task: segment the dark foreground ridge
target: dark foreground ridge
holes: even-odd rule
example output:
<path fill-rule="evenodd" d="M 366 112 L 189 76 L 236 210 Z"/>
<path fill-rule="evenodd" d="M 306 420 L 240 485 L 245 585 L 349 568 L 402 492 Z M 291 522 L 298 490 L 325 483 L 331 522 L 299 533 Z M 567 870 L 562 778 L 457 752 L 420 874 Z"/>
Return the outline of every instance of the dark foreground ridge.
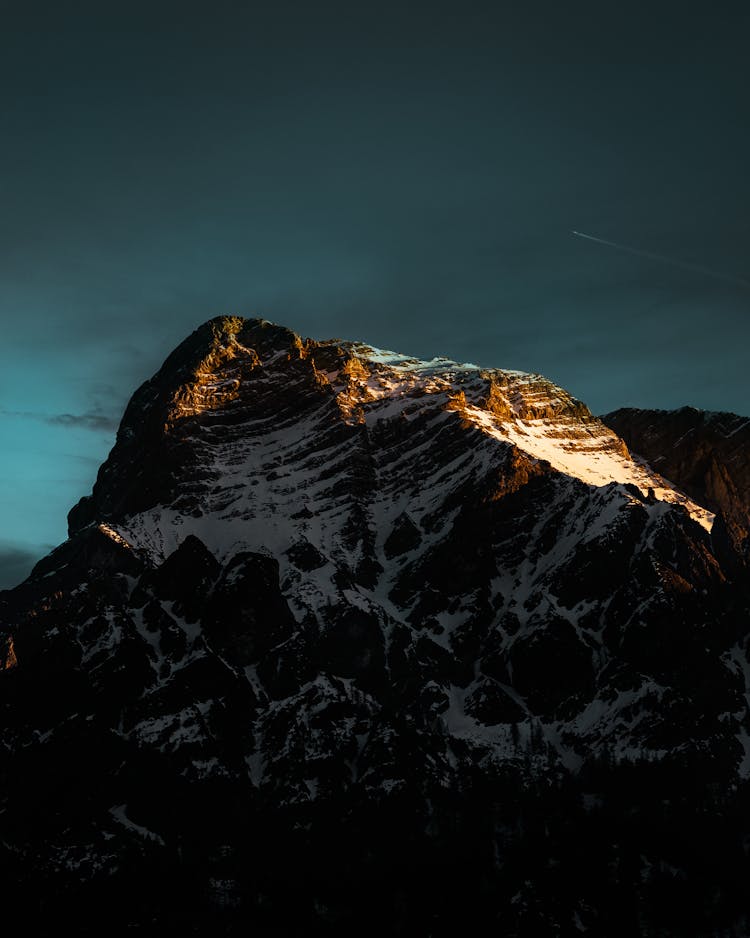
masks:
<path fill-rule="evenodd" d="M 92 493 L 70 513 L 70 538 L 37 566 L 26 583 L 0 595 L 0 869 L 6 899 L 33 935 L 58 934 L 63 922 L 83 934 L 313 935 L 740 936 L 750 932 L 750 864 L 749 583 L 735 507 L 708 481 L 720 470 L 677 474 L 669 435 L 653 436 L 650 451 L 616 413 L 606 419 L 626 441 L 544 377 L 435 360 L 426 363 L 353 342 L 308 340 L 263 320 L 222 317 L 199 327 L 134 395 Z M 727 466 L 722 445 L 695 432 L 680 443 L 679 466 L 707 457 Z M 747 465 L 748 441 L 736 432 L 731 466 Z M 629 450 L 648 456 L 652 469 L 634 460 Z"/>

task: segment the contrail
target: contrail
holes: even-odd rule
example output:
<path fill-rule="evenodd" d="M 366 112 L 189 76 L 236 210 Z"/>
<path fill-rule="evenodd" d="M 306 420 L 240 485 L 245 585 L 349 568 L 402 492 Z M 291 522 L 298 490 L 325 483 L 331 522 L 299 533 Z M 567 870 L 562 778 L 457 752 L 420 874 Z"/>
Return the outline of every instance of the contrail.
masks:
<path fill-rule="evenodd" d="M 670 257 L 639 249 L 586 234 L 572 229 L 571 234 L 577 237 L 620 250 L 631 254 L 671 265 L 683 269 L 698 273 L 719 280 L 748 288 L 750 288 L 750 281 L 730 274 L 726 274 L 703 266 L 690 263 Z"/>

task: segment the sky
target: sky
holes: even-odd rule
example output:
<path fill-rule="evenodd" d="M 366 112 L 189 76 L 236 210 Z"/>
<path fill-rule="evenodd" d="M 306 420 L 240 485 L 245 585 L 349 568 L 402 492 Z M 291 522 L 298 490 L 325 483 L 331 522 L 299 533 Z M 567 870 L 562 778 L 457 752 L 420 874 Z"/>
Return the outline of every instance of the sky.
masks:
<path fill-rule="evenodd" d="M 750 345 L 750 56 L 750 7 L 745 3 L 504 2 L 402 3 L 250 2 L 9 3 L 0 1 L 0 587 L 16 584 L 38 558 L 66 537 L 66 512 L 92 485 L 131 394 L 191 330 L 217 314 L 259 315 L 315 338 L 343 337 L 427 358 L 437 356 L 545 374 L 602 414 L 619 406 L 666 407 L 689 405 L 750 415 L 747 362 Z M 634 251 L 575 236 L 575 230 Z"/>

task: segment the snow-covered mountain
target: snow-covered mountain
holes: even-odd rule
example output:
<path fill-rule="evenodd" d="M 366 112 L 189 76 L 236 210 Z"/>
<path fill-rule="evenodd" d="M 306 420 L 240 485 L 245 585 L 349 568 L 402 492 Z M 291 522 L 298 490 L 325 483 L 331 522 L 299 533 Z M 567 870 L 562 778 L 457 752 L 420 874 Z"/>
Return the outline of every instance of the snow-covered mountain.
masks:
<path fill-rule="evenodd" d="M 366 906 L 361 877 L 377 885 L 386 932 L 442 934 L 429 918 L 428 890 L 444 923 L 494 924 L 508 934 L 647 934 L 619 929 L 638 883 L 641 921 L 658 924 L 665 864 L 672 863 L 680 882 L 694 882 L 693 851 L 675 859 L 665 835 L 618 853 L 629 836 L 611 816 L 625 778 L 653 790 L 636 802 L 632 829 L 644 824 L 667 783 L 686 772 L 707 791 L 745 792 L 750 771 L 747 697 L 750 687 L 744 570 L 725 528 L 721 506 L 668 482 L 580 402 L 541 376 L 437 360 L 424 362 L 354 342 L 308 340 L 266 321 L 224 317 L 199 327 L 134 395 L 92 493 L 70 512 L 70 538 L 37 566 L 28 581 L 2 597 L 3 644 L 0 833 L 10 882 L 32 867 L 51 878 L 45 900 L 54 911 L 73 899 L 124 902 L 138 884 L 133 923 L 182 921 L 173 892 L 186 877 L 195 883 L 191 916 L 219 915 L 279 934 L 350 934 Z M 590 846 L 585 879 L 571 886 L 565 869 L 576 852 L 575 818 Z M 549 839 L 542 883 L 526 873 L 539 837 Z M 714 794 L 716 818 L 737 809 Z M 673 790 L 671 802 L 689 812 L 695 806 Z M 729 928 L 744 920 L 741 907 L 727 912 Z M 595 897 L 600 888 L 611 893 L 611 908 Z M 389 868 L 413 883 L 391 884 Z M 450 900 L 448 881 L 466 893 Z M 280 882 L 293 881 L 291 905 Z"/>

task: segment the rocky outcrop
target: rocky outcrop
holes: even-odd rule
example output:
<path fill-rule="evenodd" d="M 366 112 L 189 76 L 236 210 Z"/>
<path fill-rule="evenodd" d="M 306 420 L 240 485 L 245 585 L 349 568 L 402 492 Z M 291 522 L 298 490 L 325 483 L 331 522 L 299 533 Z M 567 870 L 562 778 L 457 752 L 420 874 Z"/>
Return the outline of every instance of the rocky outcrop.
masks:
<path fill-rule="evenodd" d="M 708 412 L 686 407 L 675 411 L 658 410 L 622 409 L 602 417 L 603 421 L 627 441 L 628 445 L 645 459 L 664 476 L 671 480 L 698 502 L 717 514 L 717 522 L 714 532 L 715 547 L 730 569 L 746 568 L 750 562 L 750 420 L 731 413 Z"/>

